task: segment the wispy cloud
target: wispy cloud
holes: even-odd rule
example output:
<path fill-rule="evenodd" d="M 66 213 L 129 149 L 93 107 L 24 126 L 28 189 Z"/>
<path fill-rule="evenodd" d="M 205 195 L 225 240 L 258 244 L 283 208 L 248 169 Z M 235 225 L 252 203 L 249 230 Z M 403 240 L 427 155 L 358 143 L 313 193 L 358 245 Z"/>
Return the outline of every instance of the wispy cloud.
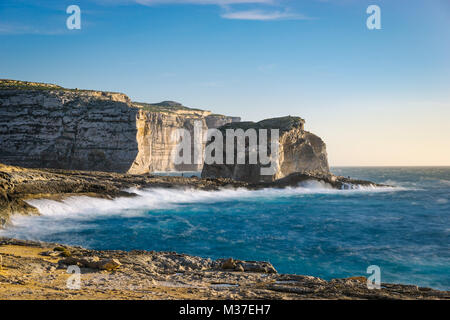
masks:
<path fill-rule="evenodd" d="M 228 12 L 221 15 L 221 17 L 226 19 L 245 20 L 267 21 L 274 20 L 306 20 L 311 18 L 304 15 L 296 13 L 277 11 L 248 10 L 244 11 L 240 11 Z"/>
<path fill-rule="evenodd" d="M 146 5 L 169 4 L 187 4 L 208 5 L 218 5 L 222 6 L 238 4 L 271 4 L 275 3 L 275 0 L 135 0 L 135 2 L 141 4 Z"/>
<path fill-rule="evenodd" d="M 225 19 L 242 20 L 267 21 L 274 20 L 305 20 L 310 18 L 302 14 L 291 12 L 287 10 L 273 10 L 273 6 L 279 5 L 279 0 L 132 0 L 136 3 L 149 6 L 167 4 L 180 4 L 203 5 L 216 5 L 222 7 L 226 12 L 222 13 L 221 17 Z M 236 5 L 251 5 L 257 8 L 245 10 L 238 10 L 232 11 L 230 7 Z M 272 10 L 261 10 L 259 7 L 263 5 L 270 5 Z"/>
<path fill-rule="evenodd" d="M 33 35 L 57 35 L 62 34 L 66 32 L 63 28 L 53 29 L 45 29 L 30 25 L 16 24 L 10 24 L 4 23 L 0 25 L 0 35 L 26 35 L 24 34 Z"/>

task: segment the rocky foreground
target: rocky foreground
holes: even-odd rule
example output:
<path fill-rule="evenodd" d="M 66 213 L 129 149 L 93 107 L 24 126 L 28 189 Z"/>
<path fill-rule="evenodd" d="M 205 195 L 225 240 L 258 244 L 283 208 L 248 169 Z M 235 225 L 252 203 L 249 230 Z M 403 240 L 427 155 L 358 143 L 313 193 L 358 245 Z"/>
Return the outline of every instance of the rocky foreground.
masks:
<path fill-rule="evenodd" d="M 295 186 L 304 181 L 311 180 L 324 182 L 335 188 L 341 189 L 350 186 L 365 185 L 376 185 L 368 181 L 354 180 L 342 177 L 337 177 L 330 174 L 296 173 L 273 182 L 261 183 L 249 183 L 225 178 L 211 179 L 201 179 L 197 177 L 178 177 L 147 175 L 139 175 L 103 172 L 78 171 L 54 169 L 30 169 L 0 164 L 0 227 L 7 225 L 13 214 L 39 215 L 38 210 L 26 202 L 26 200 L 36 198 L 61 199 L 65 197 L 76 195 L 83 195 L 106 198 L 112 198 L 122 196 L 132 196 L 136 195 L 125 190 L 132 188 L 188 188 L 204 190 L 218 190 L 222 188 L 239 188 L 258 189 L 271 187 L 278 188 Z"/>
<path fill-rule="evenodd" d="M 327 281 L 310 276 L 279 274 L 269 262 L 242 261 L 230 259 L 211 260 L 172 252 L 134 251 L 99 251 L 54 244 L 0 238 L 0 254 L 2 261 L 0 272 L 0 299 L 183 299 L 450 299 L 450 292 L 417 287 L 413 285 L 382 284 L 382 289 L 368 290 L 365 277 L 357 277 Z M 67 273 L 67 267 L 77 265 L 81 270 L 79 289 L 73 274 Z"/>

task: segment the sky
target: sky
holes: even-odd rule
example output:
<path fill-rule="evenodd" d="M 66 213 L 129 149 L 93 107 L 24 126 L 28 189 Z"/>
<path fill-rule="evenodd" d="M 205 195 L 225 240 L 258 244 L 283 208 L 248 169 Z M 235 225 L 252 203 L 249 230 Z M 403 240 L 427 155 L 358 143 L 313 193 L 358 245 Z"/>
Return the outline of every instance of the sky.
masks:
<path fill-rule="evenodd" d="M 335 166 L 413 166 L 450 165 L 450 0 L 201 0 L 96 0 L 92 1 L 62 0 L 1 0 L 0 5 L 0 78 L 53 83 L 66 87 L 123 92 L 135 101 L 150 102 L 173 100 L 189 106 L 254 121 L 286 115 L 300 116 L 306 120 L 306 129 L 320 136 L 326 142 L 330 165 Z M 79 5 L 81 12 L 81 29 L 68 30 L 66 21 L 70 15 L 65 11 L 69 5 Z M 366 11 L 369 5 L 379 5 L 381 29 L 368 30 L 366 23 L 370 15 Z"/>

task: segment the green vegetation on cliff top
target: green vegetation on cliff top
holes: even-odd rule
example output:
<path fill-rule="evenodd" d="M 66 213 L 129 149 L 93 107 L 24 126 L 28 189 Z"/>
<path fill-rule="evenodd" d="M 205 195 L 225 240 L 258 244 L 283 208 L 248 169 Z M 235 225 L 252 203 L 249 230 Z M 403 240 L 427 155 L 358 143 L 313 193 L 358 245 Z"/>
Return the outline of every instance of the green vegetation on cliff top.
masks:
<path fill-rule="evenodd" d="M 156 103 L 152 103 L 152 104 L 140 102 L 134 102 L 134 104 L 146 111 L 153 112 L 167 112 L 169 113 L 178 111 L 182 110 L 187 111 L 193 111 L 204 112 L 205 110 L 187 107 L 177 102 L 171 101 L 162 101 L 164 102 Z"/>
<path fill-rule="evenodd" d="M 0 90 L 45 90 L 52 91 L 57 90 L 75 92 L 98 92 L 98 90 L 75 89 L 65 88 L 61 86 L 54 84 L 35 82 L 24 81 L 7 79 L 0 79 Z M 195 108 L 191 108 L 184 106 L 180 103 L 172 101 L 165 101 L 158 103 L 153 103 L 133 102 L 134 105 L 147 111 L 152 112 L 160 112 L 173 113 L 177 111 L 182 111 L 205 112 L 206 110 L 199 109 Z M 211 116 L 224 117 L 224 115 L 216 114 L 211 114 Z M 116 93 L 114 92 L 108 92 L 111 93 Z"/>
<path fill-rule="evenodd" d="M 90 90 L 82 89 L 74 88 L 76 89 L 65 88 L 58 85 L 45 83 L 34 82 L 24 81 L 5 79 L 0 79 L 0 90 L 59 90 L 63 91 L 96 92 L 96 90 Z"/>

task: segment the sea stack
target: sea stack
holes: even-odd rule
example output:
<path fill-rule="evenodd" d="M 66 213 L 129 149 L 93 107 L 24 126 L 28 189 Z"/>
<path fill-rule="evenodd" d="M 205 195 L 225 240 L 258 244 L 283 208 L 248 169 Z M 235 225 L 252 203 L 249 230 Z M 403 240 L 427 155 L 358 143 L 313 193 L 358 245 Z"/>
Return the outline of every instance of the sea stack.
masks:
<path fill-rule="evenodd" d="M 288 117 L 273 118 L 264 120 L 257 122 L 248 122 L 230 123 L 220 127 L 223 138 L 223 145 L 224 155 L 223 164 L 214 163 L 210 164 L 205 163 L 202 172 L 202 178 L 229 178 L 237 180 L 256 183 L 261 182 L 268 182 L 283 178 L 293 173 L 308 173 L 330 175 L 329 167 L 327 157 L 326 146 L 321 138 L 309 132 L 304 130 L 304 126 L 305 120 L 299 117 L 286 116 Z M 258 148 L 263 147 L 261 143 L 261 132 L 267 132 L 269 137 L 272 129 L 278 129 L 279 134 L 278 139 L 278 150 L 271 151 L 270 145 L 270 137 L 267 138 L 268 153 L 273 161 L 275 161 L 275 170 L 271 175 L 261 174 L 261 168 L 269 166 L 261 163 L 259 155 L 257 164 L 250 164 L 248 161 L 244 164 L 237 164 L 235 160 L 233 164 L 226 164 L 226 157 L 227 129 L 231 129 L 236 130 L 241 129 L 245 132 L 250 129 L 254 129 L 257 133 L 258 144 Z M 245 146 L 245 159 L 249 160 L 249 141 L 246 137 Z M 237 142 L 234 146 L 234 157 L 237 157 Z M 268 131 L 262 131 L 259 129 L 265 129 Z M 207 145 L 213 142 L 209 141 Z"/>

